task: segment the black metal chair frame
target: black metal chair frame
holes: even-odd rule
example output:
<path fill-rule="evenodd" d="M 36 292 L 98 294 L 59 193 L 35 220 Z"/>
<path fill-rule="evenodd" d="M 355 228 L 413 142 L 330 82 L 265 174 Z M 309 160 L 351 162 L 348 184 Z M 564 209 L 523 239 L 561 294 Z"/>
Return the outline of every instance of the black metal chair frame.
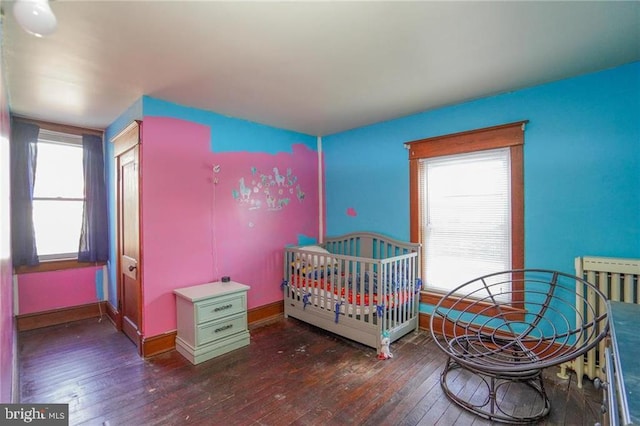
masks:
<path fill-rule="evenodd" d="M 519 269 L 489 274 L 462 284 L 441 298 L 431 314 L 430 327 L 435 343 L 449 357 L 439 380 L 448 398 L 463 408 L 491 421 L 519 424 L 537 422 L 549 414 L 551 405 L 545 390 L 542 374 L 543 369 L 567 362 L 585 353 L 599 343 L 608 333 L 607 309 L 602 309 L 607 298 L 597 287 L 581 278 L 553 270 L 535 269 Z M 510 384 L 523 384 L 539 398 L 538 403 L 527 413 L 521 413 L 504 403 L 502 387 Z M 480 380 L 486 388 L 472 395 L 457 385 L 452 385 L 449 374 L 457 369 Z M 513 308 L 511 303 L 514 297 L 524 302 L 524 311 Z M 576 307 L 581 303 L 587 313 L 581 317 Z"/>

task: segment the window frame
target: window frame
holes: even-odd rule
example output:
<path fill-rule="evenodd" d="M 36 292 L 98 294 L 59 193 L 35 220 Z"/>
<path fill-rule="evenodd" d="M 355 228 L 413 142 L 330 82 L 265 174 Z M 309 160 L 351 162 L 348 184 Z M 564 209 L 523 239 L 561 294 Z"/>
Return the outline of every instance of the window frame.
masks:
<path fill-rule="evenodd" d="M 45 272 L 70 269 L 81 268 L 92 266 L 104 266 L 107 262 L 81 262 L 77 260 L 77 253 L 75 258 L 55 259 L 51 259 L 41 258 L 39 264 L 34 266 L 20 266 L 14 268 L 14 273 L 19 275 L 29 273 Z M 80 136 L 87 134 L 91 134 L 103 137 L 103 131 L 101 130 L 54 123 L 29 118 L 18 115 L 13 115 L 13 118 L 20 121 L 35 124 L 41 128 L 46 130 Z"/>
<path fill-rule="evenodd" d="M 404 145 L 409 151 L 410 191 L 410 235 L 411 241 L 423 244 L 421 240 L 421 212 L 419 185 L 419 163 L 421 159 L 461 154 L 501 148 L 509 148 L 511 167 L 511 230 L 512 234 L 511 249 L 511 259 L 512 269 L 524 269 L 524 170 L 523 157 L 524 129 L 528 120 L 506 124 L 408 142 Z M 516 312 L 524 312 L 523 287 L 516 281 L 512 290 L 513 297 L 509 305 Z M 437 304 L 445 292 L 428 289 L 421 289 L 421 302 L 433 305 Z M 476 303 L 474 311 L 478 311 L 488 306 Z"/>

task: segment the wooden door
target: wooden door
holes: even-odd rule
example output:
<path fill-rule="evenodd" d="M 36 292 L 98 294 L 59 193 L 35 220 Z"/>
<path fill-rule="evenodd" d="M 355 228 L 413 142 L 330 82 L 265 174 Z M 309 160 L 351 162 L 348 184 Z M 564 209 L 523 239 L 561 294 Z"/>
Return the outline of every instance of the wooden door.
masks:
<path fill-rule="evenodd" d="M 114 139 L 115 146 L 114 150 L 117 170 L 117 199 L 118 231 L 117 235 L 118 259 L 117 271 L 118 289 L 118 308 L 121 318 L 122 330 L 126 336 L 135 343 L 140 354 L 142 347 L 142 278 L 141 269 L 139 188 L 140 176 L 139 152 L 139 124 L 135 122 Z"/>

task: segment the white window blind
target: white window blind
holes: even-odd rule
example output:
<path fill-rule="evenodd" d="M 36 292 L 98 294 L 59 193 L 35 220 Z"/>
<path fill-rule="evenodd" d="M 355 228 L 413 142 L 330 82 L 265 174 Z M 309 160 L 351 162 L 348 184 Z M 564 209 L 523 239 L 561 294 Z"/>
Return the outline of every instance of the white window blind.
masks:
<path fill-rule="evenodd" d="M 421 212 L 421 239 L 424 243 L 423 256 L 423 272 L 427 288 L 447 292 L 468 281 L 487 274 L 511 269 L 510 152 L 507 148 L 463 154 L 422 159 L 419 168 L 419 184 Z M 476 293 L 476 297 L 485 297 L 487 293 Z M 506 287 L 500 290 L 508 291 Z"/>

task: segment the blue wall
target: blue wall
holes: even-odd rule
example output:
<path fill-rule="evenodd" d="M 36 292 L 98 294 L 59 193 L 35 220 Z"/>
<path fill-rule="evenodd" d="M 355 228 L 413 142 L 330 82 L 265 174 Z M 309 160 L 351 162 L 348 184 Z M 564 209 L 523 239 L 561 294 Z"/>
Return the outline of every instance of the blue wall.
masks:
<path fill-rule="evenodd" d="M 621 67 L 418 114 L 323 137 L 325 160 L 327 236 L 362 230 L 377 231 L 399 239 L 409 239 L 409 183 L 408 154 L 402 144 L 408 141 L 529 119 L 525 134 L 524 157 L 525 179 L 525 266 L 560 270 L 569 273 L 574 273 L 573 260 L 576 256 L 591 255 L 618 257 L 640 257 L 640 61 Z M 348 208 L 354 208 L 356 216 L 347 214 Z"/>

